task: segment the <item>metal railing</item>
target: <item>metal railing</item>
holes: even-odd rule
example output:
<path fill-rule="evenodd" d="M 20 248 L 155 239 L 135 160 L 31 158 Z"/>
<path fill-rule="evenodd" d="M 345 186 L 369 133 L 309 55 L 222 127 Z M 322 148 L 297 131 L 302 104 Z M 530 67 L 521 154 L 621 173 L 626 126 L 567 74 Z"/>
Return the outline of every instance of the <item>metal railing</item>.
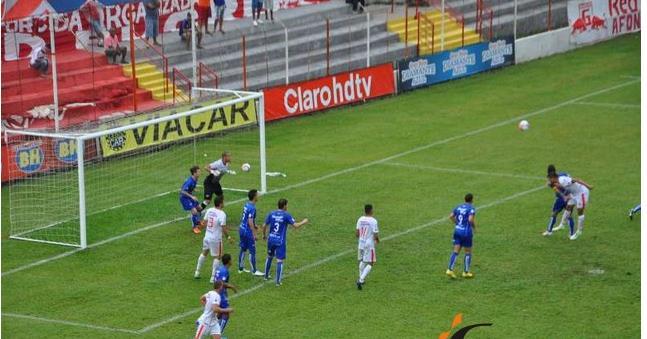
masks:
<path fill-rule="evenodd" d="M 180 99 L 183 99 L 183 102 L 192 102 L 192 82 L 187 76 L 173 66 L 172 71 L 173 94 L 172 96 L 174 105 L 177 104 Z M 178 88 L 181 90 L 178 92 Z"/>
<path fill-rule="evenodd" d="M 208 86 L 208 84 L 212 84 L 213 88 L 218 88 L 218 77 L 217 72 L 202 62 L 199 62 L 198 67 L 198 86 L 202 88 Z"/>

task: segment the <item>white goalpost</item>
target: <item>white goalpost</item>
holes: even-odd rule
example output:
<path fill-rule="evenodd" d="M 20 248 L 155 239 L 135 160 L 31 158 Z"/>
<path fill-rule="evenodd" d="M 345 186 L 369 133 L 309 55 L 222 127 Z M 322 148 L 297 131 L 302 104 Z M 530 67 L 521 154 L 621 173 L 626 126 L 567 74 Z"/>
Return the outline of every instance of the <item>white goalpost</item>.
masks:
<path fill-rule="evenodd" d="M 87 248 L 89 239 L 100 239 L 158 222 L 172 220 L 186 214 L 179 205 L 179 192 L 191 166 L 199 165 L 203 172 L 198 181 L 199 186 L 207 175 L 204 171 L 205 165 L 218 159 L 223 151 L 229 151 L 233 155 L 232 169 L 237 170 L 242 163 L 251 163 L 251 170 L 224 177 L 225 202 L 244 197 L 241 193 L 256 187 L 261 193 L 267 193 L 265 123 L 263 93 L 205 88 L 193 88 L 205 100 L 188 107 L 171 109 L 87 124 L 61 130 L 57 132 L 3 129 L 3 141 L 9 160 L 4 165 L 3 194 L 8 194 L 10 238 L 45 243 Z M 201 186 L 193 194 L 202 200 Z"/>

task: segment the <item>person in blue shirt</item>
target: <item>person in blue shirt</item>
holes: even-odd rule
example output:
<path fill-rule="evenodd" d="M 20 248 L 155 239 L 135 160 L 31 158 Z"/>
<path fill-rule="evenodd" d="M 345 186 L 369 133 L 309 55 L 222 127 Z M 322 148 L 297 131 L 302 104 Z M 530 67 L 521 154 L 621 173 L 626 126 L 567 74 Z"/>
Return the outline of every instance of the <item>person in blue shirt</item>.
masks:
<path fill-rule="evenodd" d="M 287 211 L 288 201 L 282 197 L 278 202 L 278 209 L 269 213 L 266 218 L 263 227 L 263 239 L 267 239 L 267 252 L 268 254 L 265 265 L 265 280 L 270 280 L 270 270 L 273 258 L 277 257 L 276 280 L 276 285 L 280 287 L 282 277 L 283 263 L 286 258 L 287 228 L 291 226 L 298 229 L 309 222 L 307 218 L 297 223 L 293 217 Z M 268 226 L 270 230 L 266 237 Z"/>
<path fill-rule="evenodd" d="M 454 270 L 455 263 L 461 249 L 462 247 L 465 252 L 463 278 L 471 278 L 474 276 L 470 271 L 471 260 L 472 254 L 471 255 L 473 233 L 476 227 L 475 220 L 475 209 L 472 204 L 473 200 L 473 195 L 469 193 L 464 196 L 464 203 L 456 207 L 449 216 L 450 220 L 455 224 L 453 239 L 453 251 L 450 257 L 448 268 L 445 274 L 454 280 L 456 277 Z"/>
<path fill-rule="evenodd" d="M 200 204 L 197 197 L 193 195 L 194 190 L 197 184 L 198 179 L 200 174 L 200 170 L 199 166 L 192 166 L 190 170 L 191 175 L 186 179 L 182 186 L 180 190 L 180 195 L 179 199 L 182 206 L 185 211 L 190 211 L 193 230 L 194 233 L 197 234 L 201 233 L 200 228 L 200 213 L 201 209 Z"/>
<path fill-rule="evenodd" d="M 248 192 L 248 197 L 249 201 L 244 205 L 239 228 L 239 232 L 240 240 L 239 244 L 240 250 L 238 258 L 238 273 L 249 272 L 250 271 L 245 269 L 244 264 L 245 254 L 248 250 L 250 255 L 251 273 L 254 275 L 259 276 L 263 276 L 264 274 L 257 270 L 256 261 L 256 248 L 255 244 L 258 228 L 255 223 L 256 215 L 256 204 L 258 200 L 258 192 L 255 188 Z"/>
<path fill-rule="evenodd" d="M 229 268 L 231 265 L 231 255 L 226 253 L 222 257 L 222 264 L 216 271 L 214 277 L 214 281 L 223 281 L 223 288 L 220 292 L 220 303 L 219 307 L 222 309 L 226 309 L 230 307 L 229 306 L 227 290 L 230 289 L 237 293 L 237 288 L 229 282 L 230 277 L 229 272 Z M 220 313 L 218 317 L 221 330 L 221 334 L 223 334 L 229 319 L 229 313 Z"/>
<path fill-rule="evenodd" d="M 567 202 L 564 198 L 566 190 L 558 185 L 555 185 L 549 180 L 547 185 L 555 191 L 555 200 L 552 208 L 552 212 L 546 231 L 542 234 L 545 236 L 550 236 L 554 232 L 564 228 L 564 223 L 568 220 L 571 235 L 574 231 L 574 221 L 572 217 L 569 213 L 565 213 L 562 215 L 562 219 L 560 223 L 557 227 L 554 227 L 556 223 L 557 217 L 566 208 Z M 568 173 L 564 172 L 557 172 L 555 166 L 551 164 L 547 169 L 547 177 L 550 178 L 553 173 L 555 173 L 559 176 L 568 176 Z"/>
<path fill-rule="evenodd" d="M 192 28 L 193 21 L 191 17 L 191 12 L 189 11 L 186 18 L 181 21 L 179 28 L 179 33 L 181 40 L 185 42 L 187 50 L 191 48 L 192 30 L 193 29 L 196 29 L 196 33 L 197 43 L 196 47 L 199 49 L 203 48 L 201 44 L 202 38 L 202 31 L 194 24 Z"/>
<path fill-rule="evenodd" d="M 641 204 L 639 204 L 630 210 L 629 215 L 630 220 L 633 220 L 634 215 L 638 213 L 640 213 L 641 209 Z"/>

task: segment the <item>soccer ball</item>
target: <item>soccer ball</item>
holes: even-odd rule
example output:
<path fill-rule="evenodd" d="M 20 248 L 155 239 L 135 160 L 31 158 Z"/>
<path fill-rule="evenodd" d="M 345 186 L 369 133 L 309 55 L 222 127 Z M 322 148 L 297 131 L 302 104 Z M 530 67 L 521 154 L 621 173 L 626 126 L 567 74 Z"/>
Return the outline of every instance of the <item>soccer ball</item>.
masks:
<path fill-rule="evenodd" d="M 528 121 L 526 120 L 521 120 L 518 125 L 518 129 L 521 131 L 525 131 L 529 129 L 530 125 Z"/>
<path fill-rule="evenodd" d="M 251 168 L 251 167 L 249 163 L 246 163 L 242 164 L 241 168 L 243 172 L 248 172 Z"/>

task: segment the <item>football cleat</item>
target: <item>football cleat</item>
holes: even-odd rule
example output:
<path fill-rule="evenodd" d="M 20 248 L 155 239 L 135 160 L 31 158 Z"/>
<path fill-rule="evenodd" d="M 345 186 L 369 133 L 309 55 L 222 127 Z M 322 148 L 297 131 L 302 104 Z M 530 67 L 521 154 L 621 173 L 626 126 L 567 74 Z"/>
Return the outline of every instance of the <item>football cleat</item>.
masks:
<path fill-rule="evenodd" d="M 252 273 L 252 275 L 257 276 L 263 276 L 265 275 L 264 272 L 261 272 L 257 270 L 256 271 Z"/>
<path fill-rule="evenodd" d="M 194 232 L 192 233 L 199 234 L 201 233 L 201 231 L 198 227 L 194 227 L 192 231 Z"/>
<path fill-rule="evenodd" d="M 550 231 L 545 231 L 541 234 L 544 236 L 551 236 L 552 234 L 552 232 Z"/>
<path fill-rule="evenodd" d="M 454 279 L 456 279 L 457 278 L 455 273 L 451 270 L 448 269 L 446 272 L 446 275 L 451 278 Z"/>
<path fill-rule="evenodd" d="M 197 270 L 194 274 L 194 279 L 200 279 L 200 272 L 198 271 Z"/>
<path fill-rule="evenodd" d="M 574 234 L 569 237 L 570 240 L 575 240 L 579 238 L 579 236 L 583 233 L 581 232 L 583 231 L 579 230 Z"/>
<path fill-rule="evenodd" d="M 558 231 L 562 229 L 564 229 L 564 225 L 563 224 L 559 224 L 558 226 L 553 228 L 552 230 L 553 232 Z"/>
<path fill-rule="evenodd" d="M 469 279 L 474 277 L 473 273 L 469 272 L 463 272 L 462 275 L 463 278 L 465 278 Z"/>
<path fill-rule="evenodd" d="M 240 268 L 238 271 L 239 274 L 245 273 L 249 273 L 250 271 L 244 268 L 241 270 Z"/>
<path fill-rule="evenodd" d="M 358 281 L 356 282 L 357 288 L 358 290 L 362 290 L 362 283 Z"/>

